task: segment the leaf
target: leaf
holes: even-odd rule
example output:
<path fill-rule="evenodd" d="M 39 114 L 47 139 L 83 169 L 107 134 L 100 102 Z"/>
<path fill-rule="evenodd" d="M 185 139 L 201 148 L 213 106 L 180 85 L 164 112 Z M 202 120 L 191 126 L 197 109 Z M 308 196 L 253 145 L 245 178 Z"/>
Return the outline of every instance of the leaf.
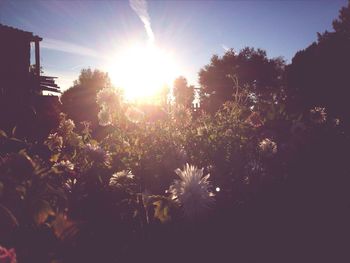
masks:
<path fill-rule="evenodd" d="M 22 185 L 17 185 L 15 189 L 17 194 L 19 195 L 20 199 L 21 199 L 23 200 L 26 194 L 26 188 Z"/>
<path fill-rule="evenodd" d="M 73 159 L 77 156 L 77 152 L 75 148 L 74 151 L 73 151 L 71 159 Z"/>
<path fill-rule="evenodd" d="M 167 222 L 171 220 L 171 215 L 170 217 L 169 211 L 170 209 L 168 203 L 163 200 L 160 200 L 153 202 L 154 207 L 155 205 L 154 216 L 154 217 L 158 219 L 163 223 Z"/>
<path fill-rule="evenodd" d="M 17 126 L 15 126 L 12 130 L 12 137 L 15 137 L 16 132 L 17 128 Z"/>
<path fill-rule="evenodd" d="M 51 155 L 50 161 L 53 162 L 57 162 L 60 156 L 60 153 L 55 154 Z"/>
<path fill-rule="evenodd" d="M 36 110 L 33 106 L 29 108 L 31 109 L 31 110 L 34 115 L 37 115 L 37 111 Z"/>
<path fill-rule="evenodd" d="M 6 132 L 1 129 L 0 130 L 0 138 L 7 138 L 8 137 L 6 133 Z"/>
<path fill-rule="evenodd" d="M 51 225 L 56 236 L 58 238 L 62 240 L 66 239 L 69 235 L 73 235 L 77 233 L 78 229 L 75 227 L 75 223 L 73 221 L 69 220 L 67 216 L 65 214 L 61 213 L 59 213 L 59 215 L 58 213 L 53 221 L 52 221 Z"/>
<path fill-rule="evenodd" d="M 19 225 L 19 224 L 16 218 L 12 212 L 5 206 L 1 204 L 0 205 L 0 227 L 11 226 L 11 227 L 15 227 Z"/>
<path fill-rule="evenodd" d="M 55 214 L 50 205 L 46 200 L 41 200 L 35 204 L 33 208 L 34 212 L 33 218 L 36 224 L 39 225 L 45 222 L 49 216 L 51 216 L 55 215 Z"/>

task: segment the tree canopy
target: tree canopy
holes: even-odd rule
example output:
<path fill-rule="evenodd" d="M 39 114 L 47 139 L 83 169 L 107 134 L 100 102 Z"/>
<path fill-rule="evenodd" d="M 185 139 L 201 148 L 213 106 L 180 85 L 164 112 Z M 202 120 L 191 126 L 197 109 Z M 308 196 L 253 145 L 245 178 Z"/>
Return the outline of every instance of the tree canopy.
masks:
<path fill-rule="evenodd" d="M 343 117 L 347 120 L 350 116 L 350 110 L 348 106 L 348 99 L 347 95 L 349 91 L 350 73 L 350 0 L 348 6 L 341 8 L 338 19 L 333 20 L 333 27 L 334 31 L 330 32 L 327 31 L 318 35 L 318 40 L 305 49 L 297 52 L 293 59 L 291 64 L 287 69 L 289 108 L 294 111 L 306 111 L 314 107 L 319 106 L 326 107 L 329 114 L 336 117 Z"/>
<path fill-rule="evenodd" d="M 186 78 L 182 76 L 179 76 L 174 82 L 173 93 L 175 100 L 175 104 L 184 106 L 187 108 L 191 108 L 194 100 L 194 88 L 193 86 L 189 86 Z"/>
<path fill-rule="evenodd" d="M 212 56 L 210 63 L 202 68 L 199 73 L 199 81 L 201 88 L 200 97 L 201 103 L 201 107 L 210 112 L 214 112 L 226 101 L 232 100 L 232 94 L 236 92 L 238 87 L 245 89 L 255 101 L 260 101 L 268 99 L 276 100 L 282 93 L 284 62 L 282 58 L 269 59 L 265 51 L 261 49 L 257 49 L 246 47 L 237 53 L 232 49 L 228 50 L 221 58 L 217 55 Z"/>
<path fill-rule="evenodd" d="M 64 92 L 61 97 L 62 107 L 63 112 L 77 124 L 84 121 L 87 121 L 91 123 L 92 127 L 96 127 L 98 124 L 98 120 L 97 115 L 99 111 L 99 107 L 96 102 L 96 96 L 99 90 L 103 88 L 112 87 L 111 82 L 108 74 L 98 70 L 83 69 L 80 74 L 78 80 L 75 80 L 73 86 Z"/>

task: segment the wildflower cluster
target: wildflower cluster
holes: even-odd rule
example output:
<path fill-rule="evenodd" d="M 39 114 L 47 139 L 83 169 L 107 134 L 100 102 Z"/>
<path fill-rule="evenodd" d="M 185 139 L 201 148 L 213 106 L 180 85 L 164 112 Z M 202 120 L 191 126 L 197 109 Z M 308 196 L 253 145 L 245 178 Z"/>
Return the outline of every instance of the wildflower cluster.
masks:
<path fill-rule="evenodd" d="M 60 152 L 63 145 L 63 137 L 58 135 L 58 133 L 50 133 L 45 143 L 51 151 L 56 152 Z"/>
<path fill-rule="evenodd" d="M 145 231 L 159 231 L 158 227 L 167 223 L 172 236 L 177 233 L 172 227 L 179 224 L 206 223 L 206 215 L 210 214 L 210 220 L 220 218 L 221 209 L 229 212 L 232 206 L 248 206 L 251 200 L 264 194 L 264 190 L 285 182 L 289 158 L 296 162 L 295 154 L 317 130 L 325 130 L 339 125 L 340 120 L 321 129 L 318 124 L 326 121 L 326 114 L 323 108 L 316 108 L 311 112 L 317 117 L 314 122 L 308 122 L 309 114 L 303 118 L 285 118 L 281 115 L 267 117 L 264 111 L 258 112 L 233 102 L 228 102 L 214 115 L 204 114 L 181 107 L 169 106 L 169 112 L 160 107 L 151 110 L 145 107 L 122 103 L 118 91 L 110 88 L 104 88 L 98 93 L 97 102 L 100 107 L 98 116 L 101 126 L 112 125 L 106 129 L 83 122 L 76 130 L 74 121 L 63 115 L 58 128 L 50 132 L 42 147 L 12 140 L 1 133 L 0 148 L 0 193 L 0 209 L 0 221 L 3 212 L 13 218 L 1 204 L 9 206 L 8 210 L 21 222 L 35 226 L 35 232 L 42 227 L 49 228 L 55 242 L 66 242 L 74 248 L 81 235 L 94 237 L 89 245 L 96 240 L 104 246 L 104 236 L 108 236 L 107 242 L 134 244 L 136 239 L 143 241 Z M 19 259 L 29 251 L 15 247 Z M 2 253 L 8 258 L 11 250 L 0 248 L 0 262 Z M 289 136 L 283 136 L 273 129 L 278 126 Z M 18 143 L 12 148 L 25 150 L 11 153 L 10 143 Z M 59 249 L 53 249 L 52 255 L 61 255 Z M 159 115 L 150 116 L 152 110 Z M 340 131 L 342 126 L 334 130 Z M 50 259 L 44 262 L 54 262 Z"/>
<path fill-rule="evenodd" d="M 59 126 L 58 131 L 64 136 L 68 135 L 73 132 L 74 128 L 75 130 L 75 125 L 73 121 L 74 120 L 68 119 L 64 119 L 60 122 Z"/>

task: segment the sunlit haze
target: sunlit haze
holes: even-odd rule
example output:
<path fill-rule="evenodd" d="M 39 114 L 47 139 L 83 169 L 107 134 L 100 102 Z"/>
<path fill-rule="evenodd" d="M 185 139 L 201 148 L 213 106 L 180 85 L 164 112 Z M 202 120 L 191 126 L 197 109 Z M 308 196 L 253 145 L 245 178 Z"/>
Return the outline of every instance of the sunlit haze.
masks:
<path fill-rule="evenodd" d="M 109 65 L 108 64 L 107 69 L 113 85 L 119 88 L 123 89 L 125 98 L 128 100 L 150 100 L 155 96 L 165 87 L 171 87 L 174 80 L 178 75 L 179 71 L 178 66 L 174 57 L 174 54 L 151 43 L 143 44 L 139 43 L 124 48 L 114 54 Z"/>

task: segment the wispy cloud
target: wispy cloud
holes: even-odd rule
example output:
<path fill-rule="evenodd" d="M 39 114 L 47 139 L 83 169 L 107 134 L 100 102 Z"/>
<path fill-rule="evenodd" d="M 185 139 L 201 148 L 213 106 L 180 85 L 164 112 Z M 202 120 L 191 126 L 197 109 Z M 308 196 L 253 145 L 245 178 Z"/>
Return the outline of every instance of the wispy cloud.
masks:
<path fill-rule="evenodd" d="M 70 68 L 70 70 L 83 69 L 81 68 L 88 67 L 86 68 L 90 67 L 85 64 L 78 64 L 80 65 L 76 65 Z"/>
<path fill-rule="evenodd" d="M 151 22 L 150 17 L 148 11 L 147 1 L 145 0 L 129 0 L 129 3 L 131 7 L 136 13 L 139 17 L 143 23 L 149 40 L 152 44 L 153 43 L 155 38 L 154 35 L 151 25 Z"/>
<path fill-rule="evenodd" d="M 99 58 L 101 57 L 95 50 L 82 46 L 76 44 L 63 41 L 54 39 L 47 38 L 43 38 L 45 39 L 41 42 L 41 47 L 47 49 L 48 49 L 65 52 L 84 56 L 94 57 Z"/>

